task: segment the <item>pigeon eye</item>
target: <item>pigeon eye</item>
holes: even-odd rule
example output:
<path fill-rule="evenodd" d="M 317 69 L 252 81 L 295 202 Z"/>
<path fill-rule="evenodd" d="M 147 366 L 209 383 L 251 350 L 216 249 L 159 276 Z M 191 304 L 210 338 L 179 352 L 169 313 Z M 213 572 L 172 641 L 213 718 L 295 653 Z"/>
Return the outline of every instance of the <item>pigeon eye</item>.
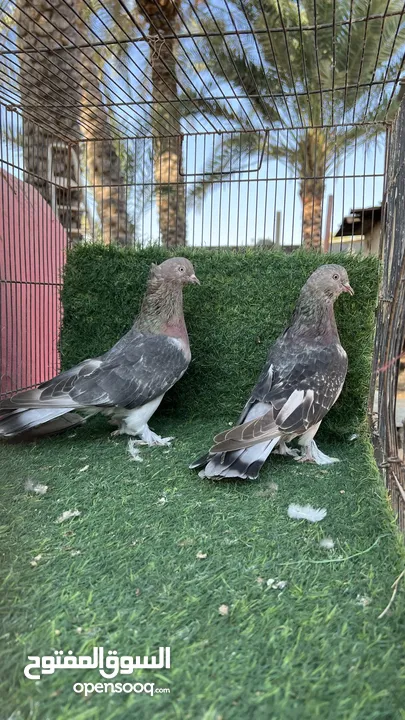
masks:
<path fill-rule="evenodd" d="M 186 269 L 182 266 L 180 266 L 179 269 L 180 272 L 184 272 L 185 270 Z"/>
<path fill-rule="evenodd" d="M 333 277 L 334 280 L 338 280 L 339 279 L 339 275 L 338 274 L 334 274 Z"/>

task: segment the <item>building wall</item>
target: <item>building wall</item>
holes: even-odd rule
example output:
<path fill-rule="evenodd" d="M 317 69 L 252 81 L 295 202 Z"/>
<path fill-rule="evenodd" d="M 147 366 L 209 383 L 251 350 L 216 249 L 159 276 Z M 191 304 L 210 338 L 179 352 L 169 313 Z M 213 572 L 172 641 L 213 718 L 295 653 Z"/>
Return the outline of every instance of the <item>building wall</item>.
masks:
<path fill-rule="evenodd" d="M 362 252 L 367 255 L 379 255 L 379 248 L 381 228 L 381 222 L 376 223 L 371 231 L 365 233 L 364 238 L 358 235 L 350 236 L 345 236 L 341 239 L 340 237 L 334 237 L 330 247 L 330 250 L 334 252 L 354 252 L 352 253 Z"/>

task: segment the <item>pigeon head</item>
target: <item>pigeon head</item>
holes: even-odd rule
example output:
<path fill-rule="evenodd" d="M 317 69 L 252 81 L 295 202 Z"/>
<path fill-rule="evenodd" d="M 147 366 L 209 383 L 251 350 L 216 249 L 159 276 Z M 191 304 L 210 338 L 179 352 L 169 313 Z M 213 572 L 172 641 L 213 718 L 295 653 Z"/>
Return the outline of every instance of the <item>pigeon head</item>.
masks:
<path fill-rule="evenodd" d="M 200 284 L 200 282 L 196 276 L 193 265 L 188 259 L 180 257 L 175 257 L 166 260 L 158 265 L 153 264 L 151 270 L 151 278 L 155 284 L 172 283 L 183 285 L 190 283 L 195 284 Z"/>
<path fill-rule="evenodd" d="M 181 257 L 174 257 L 166 260 L 158 265 L 152 264 L 147 285 L 140 312 L 135 321 L 135 325 L 138 329 L 170 335 L 175 338 L 174 329 L 178 332 L 178 336 L 188 341 L 183 312 L 183 288 L 187 283 L 200 284 L 192 264 L 188 259 Z"/>
<path fill-rule="evenodd" d="M 307 287 L 317 292 L 317 294 L 322 293 L 328 298 L 334 300 L 343 292 L 347 292 L 353 296 L 354 292 L 350 285 L 348 275 L 346 269 L 342 266 L 335 264 L 327 264 L 319 267 L 310 277 L 307 282 Z"/>

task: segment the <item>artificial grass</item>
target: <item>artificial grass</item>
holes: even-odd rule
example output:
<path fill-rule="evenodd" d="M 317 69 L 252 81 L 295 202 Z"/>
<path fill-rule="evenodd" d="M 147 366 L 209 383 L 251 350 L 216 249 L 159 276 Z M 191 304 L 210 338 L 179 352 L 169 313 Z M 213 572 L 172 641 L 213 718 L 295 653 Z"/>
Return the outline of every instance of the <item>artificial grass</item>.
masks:
<path fill-rule="evenodd" d="M 401 587 L 389 615 L 376 619 L 390 599 L 392 582 L 403 568 L 404 554 L 367 439 L 321 446 L 323 450 L 341 458 L 341 464 L 325 468 L 297 464 L 293 460 L 274 457 L 266 464 L 258 483 L 204 481 L 187 469 L 187 462 L 206 447 L 212 435 L 234 416 L 201 421 L 161 418 L 151 424 L 159 432 L 177 436 L 172 449 L 142 448 L 143 463 L 135 463 L 127 456 L 125 439 L 111 440 L 105 419 L 97 419 L 71 437 L 63 436 L 24 446 L 0 446 L 3 506 L 2 537 L 8 543 L 2 597 L 3 630 L 1 664 L 6 673 L 1 694 L 1 718 L 40 720 L 243 720 L 247 718 L 281 720 L 391 720 L 405 717 L 404 650 L 404 593 Z M 100 682 L 97 671 L 61 673 L 32 682 L 22 675 L 29 654 L 49 655 L 56 648 L 89 655 L 94 645 L 117 650 L 119 654 L 150 654 L 161 645 L 171 645 L 172 667 L 167 671 L 136 673 L 136 680 L 171 688 L 171 695 L 90 695 L 87 700 L 71 691 L 75 682 Z M 323 522 L 313 525 L 288 519 L 287 508 L 290 501 L 328 508 Z M 26 477 L 50 486 L 41 498 L 24 491 Z M 54 522 L 64 510 L 79 509 L 81 516 L 60 525 Z M 283 591 L 267 588 L 269 577 L 288 582 Z M 322 549 L 318 542 L 325 537 L 334 538 L 335 550 Z M 229 605 L 229 616 L 218 614 L 220 604 Z M 39 554 L 43 556 L 33 568 L 29 562 Z M 207 553 L 205 561 L 196 558 L 198 552 Z"/>
<path fill-rule="evenodd" d="M 168 411 L 182 416 L 204 418 L 227 414 L 236 418 L 264 363 L 270 343 L 279 335 L 289 322 L 301 288 L 312 271 L 325 261 L 343 264 L 347 268 L 355 297 L 342 296 L 336 303 L 336 315 L 341 339 L 349 357 L 349 371 L 341 399 L 322 424 L 322 432 L 342 437 L 356 430 L 364 416 L 369 384 L 378 277 L 378 260 L 375 256 L 365 258 L 344 253 L 328 256 L 301 251 L 290 254 L 249 249 L 245 252 L 194 250 L 181 248 L 174 252 L 191 258 L 202 285 L 185 289 L 185 311 L 193 359 L 185 377 L 167 395 L 160 412 Z M 132 324 L 144 291 L 150 263 L 163 261 L 169 255 L 166 250 L 155 247 L 137 251 L 97 245 L 78 246 L 69 253 L 66 266 L 63 294 L 64 317 L 61 344 L 63 364 L 67 368 L 88 357 L 93 357 L 109 349 Z"/>

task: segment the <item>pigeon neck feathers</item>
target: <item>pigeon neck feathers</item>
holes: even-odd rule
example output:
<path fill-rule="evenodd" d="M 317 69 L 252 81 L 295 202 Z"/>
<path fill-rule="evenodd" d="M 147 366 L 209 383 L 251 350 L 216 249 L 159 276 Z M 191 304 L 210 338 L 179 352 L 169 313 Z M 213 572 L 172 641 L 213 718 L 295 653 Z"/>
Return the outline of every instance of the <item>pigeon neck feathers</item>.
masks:
<path fill-rule="evenodd" d="M 163 334 L 183 340 L 188 343 L 188 336 L 184 318 L 183 307 L 183 297 L 181 285 L 177 282 L 165 282 L 157 283 L 150 279 L 142 304 L 140 312 L 135 321 L 135 327 L 139 330 L 149 332 L 155 334 Z"/>
<path fill-rule="evenodd" d="M 301 292 L 299 299 L 294 312 L 291 325 L 286 331 L 286 335 L 290 335 L 295 338 L 300 337 L 307 340 L 321 340 L 327 343 L 340 343 L 334 312 L 334 298 L 315 288 L 305 285 Z"/>

